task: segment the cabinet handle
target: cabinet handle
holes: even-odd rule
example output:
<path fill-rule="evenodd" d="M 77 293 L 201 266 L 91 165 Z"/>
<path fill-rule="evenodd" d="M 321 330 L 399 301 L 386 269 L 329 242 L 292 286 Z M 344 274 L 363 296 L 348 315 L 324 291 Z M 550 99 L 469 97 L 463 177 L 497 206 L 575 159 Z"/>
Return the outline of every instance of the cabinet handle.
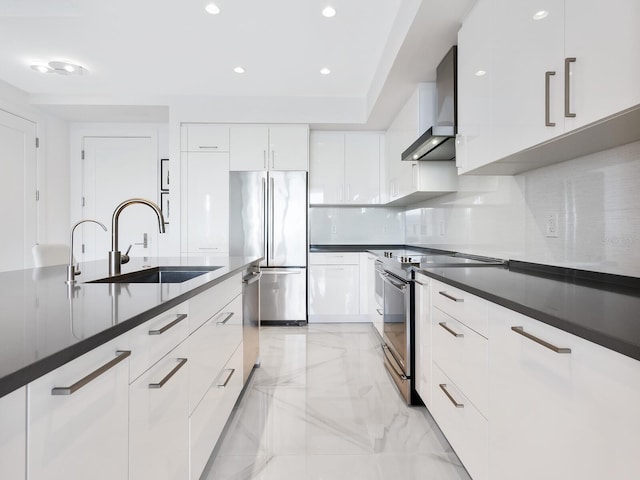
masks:
<path fill-rule="evenodd" d="M 576 57 L 566 57 L 565 60 L 565 111 L 564 116 L 571 118 L 576 117 L 576 114 L 571 112 L 570 103 L 570 64 L 576 62 Z"/>
<path fill-rule="evenodd" d="M 556 123 L 550 121 L 550 77 L 557 73 L 554 71 L 546 71 L 545 74 L 545 126 L 552 127 L 556 126 Z"/>
<path fill-rule="evenodd" d="M 458 302 L 464 302 L 464 299 L 462 298 L 457 298 L 447 293 L 445 292 L 447 291 L 439 291 L 438 293 L 443 296 L 453 301 Z"/>
<path fill-rule="evenodd" d="M 458 403 L 455 399 L 449 392 L 446 384 L 439 384 L 439 386 L 451 402 L 456 408 L 464 408 L 464 404 L 460 403 Z"/>
<path fill-rule="evenodd" d="M 149 330 L 148 333 L 150 335 L 160 335 L 174 326 L 186 318 L 187 318 L 187 314 L 178 314 L 177 316 L 176 314 L 176 319 L 163 327 L 159 329 L 153 330 Z"/>
<path fill-rule="evenodd" d="M 510 328 L 511 330 L 551 350 L 557 353 L 565 354 L 566 353 L 571 353 L 571 348 L 564 348 L 558 347 L 543 340 L 525 331 L 522 326 L 515 326 Z"/>
<path fill-rule="evenodd" d="M 218 247 L 198 247 L 199 250 L 218 250 Z"/>
<path fill-rule="evenodd" d="M 403 380 L 407 380 L 410 378 L 405 375 L 402 371 L 401 367 L 395 359 L 389 348 L 385 343 L 382 346 L 385 356 L 389 362 L 389 364 L 394 371 L 397 376 Z"/>
<path fill-rule="evenodd" d="M 445 322 L 439 322 L 439 325 L 444 329 L 450 333 L 452 335 L 457 338 L 463 338 L 464 336 L 464 334 L 455 332 L 455 331 L 448 327 Z"/>
<path fill-rule="evenodd" d="M 267 162 L 266 155 L 267 157 L 266 151 L 267 150 L 263 150 L 263 167 L 265 171 L 267 168 Z"/>
<path fill-rule="evenodd" d="M 218 149 L 218 146 L 199 146 L 200 149 Z"/>
<path fill-rule="evenodd" d="M 233 317 L 234 313 L 234 312 L 223 312 L 220 316 L 224 315 L 226 313 L 227 315 L 224 319 L 216 322 L 217 325 L 224 325 Z"/>
<path fill-rule="evenodd" d="M 259 280 L 262 276 L 262 272 L 255 272 L 250 275 L 250 276 L 243 278 L 243 284 L 248 285 L 252 284 Z"/>
<path fill-rule="evenodd" d="M 350 184 L 347 184 L 347 191 L 346 198 L 347 202 L 350 202 L 351 200 L 350 188 Z"/>
<path fill-rule="evenodd" d="M 187 358 L 178 358 L 179 362 L 159 383 L 150 383 L 148 386 L 149 389 L 159 389 L 163 387 L 179 369 L 183 367 L 187 362 Z"/>
<path fill-rule="evenodd" d="M 235 369 L 226 369 L 225 371 L 229 372 L 228 376 L 227 377 L 223 383 L 217 383 L 217 385 L 215 385 L 219 388 L 225 388 L 233 375 L 235 371 Z"/>
<path fill-rule="evenodd" d="M 339 190 L 339 201 L 342 202 L 344 201 L 344 185 L 340 185 Z"/>
<path fill-rule="evenodd" d="M 52 395 L 70 395 L 72 394 L 98 377 L 127 358 L 131 355 L 131 351 L 116 351 L 116 358 L 110 361 L 89 374 L 69 387 L 54 387 L 51 392 Z"/>
<path fill-rule="evenodd" d="M 417 178 L 416 169 L 417 165 L 416 163 L 412 163 L 412 184 L 413 188 L 417 189 Z"/>
<path fill-rule="evenodd" d="M 383 311 L 381 309 L 377 308 L 376 311 L 380 316 L 383 316 Z"/>
<path fill-rule="evenodd" d="M 275 167 L 275 150 L 272 149 L 271 152 L 271 168 L 274 169 Z"/>

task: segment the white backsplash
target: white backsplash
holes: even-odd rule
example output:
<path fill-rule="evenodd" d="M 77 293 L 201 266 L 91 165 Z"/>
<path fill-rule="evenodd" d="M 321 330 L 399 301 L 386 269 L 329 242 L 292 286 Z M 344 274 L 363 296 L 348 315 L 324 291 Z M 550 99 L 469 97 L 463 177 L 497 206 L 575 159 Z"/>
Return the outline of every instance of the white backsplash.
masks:
<path fill-rule="evenodd" d="M 347 245 L 354 244 L 405 244 L 404 208 L 364 207 L 311 207 L 309 216 L 310 232 L 310 244 L 334 245 L 343 244 Z"/>
<path fill-rule="evenodd" d="M 489 177 L 460 177 L 460 191 L 410 207 L 405 214 L 406 222 L 406 244 L 421 245 L 476 254 L 639 277 L 640 273 L 640 141 L 602 152 L 513 176 Z M 547 230 L 547 224 L 557 218 L 557 237 Z"/>

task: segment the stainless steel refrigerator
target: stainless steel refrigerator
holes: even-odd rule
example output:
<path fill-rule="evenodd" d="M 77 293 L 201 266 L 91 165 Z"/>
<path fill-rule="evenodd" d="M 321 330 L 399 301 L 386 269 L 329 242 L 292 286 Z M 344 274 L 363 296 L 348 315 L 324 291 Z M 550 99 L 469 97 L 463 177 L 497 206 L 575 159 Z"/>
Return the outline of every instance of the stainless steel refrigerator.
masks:
<path fill-rule="evenodd" d="M 308 240 L 307 214 L 308 210 L 307 172 L 295 171 L 260 172 L 230 172 L 230 255 L 259 255 L 265 258 L 261 265 L 262 277 L 260 283 L 260 315 L 262 324 L 301 324 L 307 322 L 307 262 Z"/>

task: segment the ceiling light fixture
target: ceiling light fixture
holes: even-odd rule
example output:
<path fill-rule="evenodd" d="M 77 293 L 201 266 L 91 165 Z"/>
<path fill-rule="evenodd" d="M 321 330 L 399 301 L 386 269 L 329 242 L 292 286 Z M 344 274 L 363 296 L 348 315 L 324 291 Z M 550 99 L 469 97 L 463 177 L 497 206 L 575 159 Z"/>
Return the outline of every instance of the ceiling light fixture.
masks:
<path fill-rule="evenodd" d="M 320 70 L 320 73 L 323 75 L 327 75 L 331 73 L 330 69 L 329 69 L 325 67 Z"/>
<path fill-rule="evenodd" d="M 43 64 L 32 64 L 30 68 L 41 73 L 56 73 L 62 75 L 83 75 L 89 72 L 85 68 L 79 65 L 68 62 L 62 61 L 52 61 L 45 65 Z"/>
<path fill-rule="evenodd" d="M 548 16 L 549 12 L 545 10 L 540 10 L 533 15 L 533 19 L 536 20 L 540 20 L 545 18 Z"/>
<path fill-rule="evenodd" d="M 234 68 L 234 72 L 240 74 L 241 74 L 245 73 L 245 69 L 241 66 L 238 66 Z"/>
<path fill-rule="evenodd" d="M 475 74 L 475 75 L 480 77 L 481 76 L 487 75 L 486 74 L 487 72 L 483 70 L 478 70 Z"/>
<path fill-rule="evenodd" d="M 216 15 L 220 13 L 220 9 L 215 3 L 211 2 L 210 2 L 205 5 L 205 8 L 206 12 L 212 15 Z"/>
<path fill-rule="evenodd" d="M 336 15 L 336 11 L 333 7 L 329 6 L 326 6 L 322 11 L 322 15 L 328 18 L 334 17 Z"/>

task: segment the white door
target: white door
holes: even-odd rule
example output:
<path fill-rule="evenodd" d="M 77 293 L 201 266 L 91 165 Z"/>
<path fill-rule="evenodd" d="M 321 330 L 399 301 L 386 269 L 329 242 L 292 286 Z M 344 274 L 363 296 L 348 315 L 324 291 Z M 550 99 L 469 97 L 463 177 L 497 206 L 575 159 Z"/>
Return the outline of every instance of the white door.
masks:
<path fill-rule="evenodd" d="M 37 158 L 35 141 L 37 124 L 0 110 L 0 155 L 2 170 L 0 177 L 0 221 L 4 233 L 0 250 L 0 271 L 14 270 L 32 266 L 31 249 L 37 240 L 37 222 L 36 185 L 37 171 L 36 166 Z"/>
<path fill-rule="evenodd" d="M 158 203 L 158 165 L 157 142 L 155 138 L 149 137 L 83 137 L 84 162 L 83 185 L 84 206 L 82 211 L 83 217 L 95 219 L 105 224 L 108 229 L 108 234 L 93 224 L 83 224 L 82 241 L 84 252 L 79 248 L 75 248 L 75 257 L 84 261 L 106 258 L 111 249 L 112 215 L 116 207 L 123 201 L 130 198 L 144 198 Z M 158 257 L 158 240 L 159 230 L 157 217 L 151 209 L 144 205 L 137 204 L 126 208 L 119 217 L 119 250 L 123 253 L 132 245 L 129 255 L 136 257 Z"/>
<path fill-rule="evenodd" d="M 332 132 L 311 132 L 310 137 L 310 159 L 309 192 L 311 204 L 337 204 L 344 203 L 344 134 Z"/>
<path fill-rule="evenodd" d="M 234 125 L 230 127 L 230 171 L 263 171 L 267 170 L 267 153 L 269 138 L 269 132 L 268 127 L 257 125 Z"/>

